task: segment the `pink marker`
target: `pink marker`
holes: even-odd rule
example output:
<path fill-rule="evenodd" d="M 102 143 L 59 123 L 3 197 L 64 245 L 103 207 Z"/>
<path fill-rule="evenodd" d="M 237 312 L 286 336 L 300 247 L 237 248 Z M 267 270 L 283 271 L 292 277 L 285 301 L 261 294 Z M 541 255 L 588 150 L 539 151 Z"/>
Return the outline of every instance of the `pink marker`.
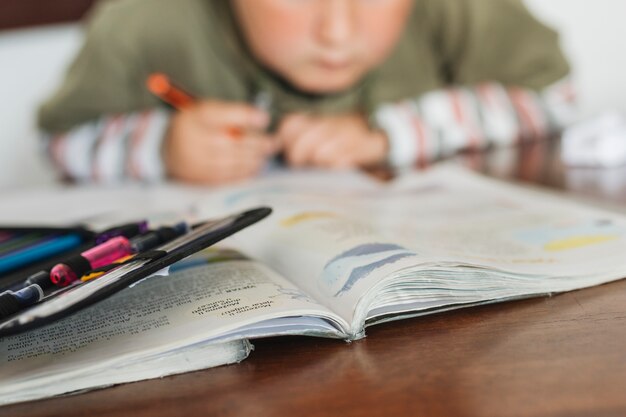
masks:
<path fill-rule="evenodd" d="M 88 271 L 112 264 L 116 261 L 133 253 L 129 240 L 123 236 L 119 236 L 111 239 L 63 262 L 53 267 L 50 273 L 50 280 L 56 285 L 60 287 L 66 287 L 83 276 Z"/>

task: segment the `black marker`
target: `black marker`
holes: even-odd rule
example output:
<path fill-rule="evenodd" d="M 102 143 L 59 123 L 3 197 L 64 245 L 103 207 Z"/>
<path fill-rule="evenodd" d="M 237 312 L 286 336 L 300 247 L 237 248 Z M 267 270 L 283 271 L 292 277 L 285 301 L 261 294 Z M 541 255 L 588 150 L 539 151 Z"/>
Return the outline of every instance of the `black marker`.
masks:
<path fill-rule="evenodd" d="M 189 229 L 187 224 L 184 221 L 171 227 L 162 227 L 154 231 L 148 232 L 130 239 L 130 243 L 133 253 L 139 253 L 153 249 L 164 243 L 168 242 L 187 233 Z"/>

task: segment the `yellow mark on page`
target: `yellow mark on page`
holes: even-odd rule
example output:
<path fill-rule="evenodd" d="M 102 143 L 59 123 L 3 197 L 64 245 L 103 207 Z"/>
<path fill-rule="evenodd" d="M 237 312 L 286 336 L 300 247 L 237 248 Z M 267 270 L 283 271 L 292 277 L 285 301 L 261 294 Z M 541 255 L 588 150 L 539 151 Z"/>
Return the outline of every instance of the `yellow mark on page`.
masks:
<path fill-rule="evenodd" d="M 331 212 L 305 212 L 283 219 L 281 222 L 281 226 L 286 227 L 292 227 L 304 222 L 324 218 L 331 218 L 336 217 L 336 214 Z"/>
<path fill-rule="evenodd" d="M 552 241 L 544 246 L 545 251 L 561 251 L 580 248 L 609 241 L 612 240 L 617 239 L 617 236 L 603 235 L 599 235 L 595 236 L 581 236 L 559 240 Z"/>

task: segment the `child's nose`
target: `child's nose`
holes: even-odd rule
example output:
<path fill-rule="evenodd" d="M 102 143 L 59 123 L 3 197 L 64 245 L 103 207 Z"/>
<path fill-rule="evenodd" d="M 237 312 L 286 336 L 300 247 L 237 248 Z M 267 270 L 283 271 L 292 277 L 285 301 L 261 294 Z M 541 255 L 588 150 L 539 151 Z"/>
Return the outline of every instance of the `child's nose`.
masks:
<path fill-rule="evenodd" d="M 355 18 L 354 0 L 318 0 L 323 4 L 319 24 L 319 37 L 321 42 L 330 46 L 338 46 L 346 42 L 352 37 L 355 24 L 354 20 Z"/>

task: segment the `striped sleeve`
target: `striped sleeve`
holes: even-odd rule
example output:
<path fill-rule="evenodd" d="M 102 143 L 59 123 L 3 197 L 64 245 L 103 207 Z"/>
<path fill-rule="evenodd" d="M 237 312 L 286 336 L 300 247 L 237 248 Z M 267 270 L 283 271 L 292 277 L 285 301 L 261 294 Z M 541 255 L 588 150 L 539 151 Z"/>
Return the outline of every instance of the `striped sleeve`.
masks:
<path fill-rule="evenodd" d="M 483 149 L 493 146 L 508 146 L 522 142 L 547 138 L 559 132 L 574 121 L 576 113 L 575 96 L 570 80 L 565 80 L 549 87 L 540 93 L 520 88 L 507 88 L 497 83 L 488 83 L 472 88 L 454 88 L 430 92 L 418 98 L 380 106 L 373 114 L 374 124 L 385 132 L 389 140 L 389 165 L 395 168 L 404 168 L 419 165 L 450 156 L 462 150 Z"/>
<path fill-rule="evenodd" d="M 147 182 L 156 182 L 165 179 L 165 171 L 161 156 L 161 149 L 169 121 L 169 114 L 162 110 L 152 110 L 145 112 L 103 117 L 96 121 L 83 124 L 63 134 L 57 135 L 44 134 L 47 153 L 55 166 L 65 178 L 78 182 L 94 182 L 110 184 L 131 180 Z"/>

